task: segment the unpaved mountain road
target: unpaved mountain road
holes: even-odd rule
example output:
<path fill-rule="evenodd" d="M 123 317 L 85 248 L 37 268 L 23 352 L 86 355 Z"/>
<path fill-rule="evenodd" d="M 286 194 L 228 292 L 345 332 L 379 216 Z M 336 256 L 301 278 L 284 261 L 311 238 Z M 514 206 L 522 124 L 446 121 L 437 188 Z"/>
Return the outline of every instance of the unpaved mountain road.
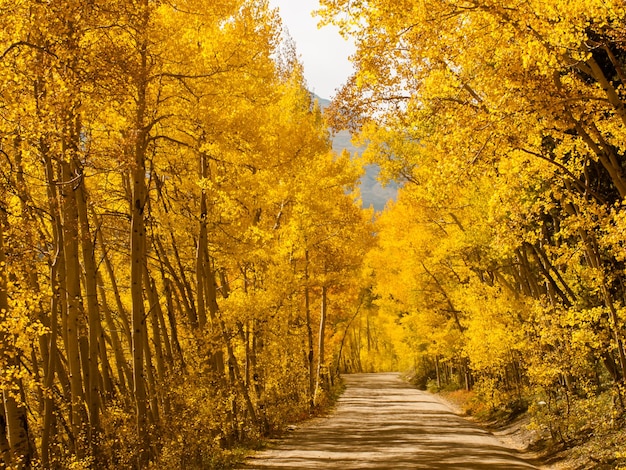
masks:
<path fill-rule="evenodd" d="M 538 468 L 523 460 L 515 451 L 504 446 L 496 437 L 453 413 L 451 409 L 431 395 L 413 388 L 401 380 L 398 374 L 357 374 L 344 376 L 347 387 L 335 410 L 329 417 L 316 419 L 293 432 L 273 448 L 258 453 L 248 460 L 242 469 L 339 469 L 421 469 L 516 470 Z"/>

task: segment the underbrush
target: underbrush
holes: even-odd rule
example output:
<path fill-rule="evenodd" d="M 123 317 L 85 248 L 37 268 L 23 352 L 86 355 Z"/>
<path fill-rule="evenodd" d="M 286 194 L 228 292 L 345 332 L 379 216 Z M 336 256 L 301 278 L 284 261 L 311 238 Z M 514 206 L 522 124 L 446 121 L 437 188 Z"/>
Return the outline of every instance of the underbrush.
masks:
<path fill-rule="evenodd" d="M 584 441 L 573 447 L 566 452 L 565 458 L 566 468 L 573 470 L 606 470 L 611 469 L 626 470 L 626 429 L 615 429 L 609 432 L 594 434 Z"/>
<path fill-rule="evenodd" d="M 526 401 L 522 399 L 512 400 L 495 407 L 484 401 L 476 391 L 468 391 L 464 390 L 444 391 L 437 392 L 439 396 L 459 410 L 464 415 L 473 417 L 478 421 L 484 423 L 496 423 L 505 424 L 522 415 L 527 411 L 528 405 Z"/>
<path fill-rule="evenodd" d="M 310 408 L 307 398 L 285 387 L 268 390 L 264 404 L 256 407 L 256 417 L 252 419 L 243 399 L 235 393 L 231 393 L 214 382 L 201 380 L 196 377 L 172 377 L 164 399 L 165 406 L 160 409 L 159 425 L 149 426 L 150 457 L 151 461 L 148 468 L 156 470 L 182 468 L 186 470 L 221 470 L 235 468 L 251 452 L 265 447 L 269 439 L 283 435 L 289 426 L 326 413 L 332 408 L 344 389 L 343 381 L 339 380 L 318 395 L 314 409 Z M 96 467 L 104 469 L 135 470 L 140 456 L 141 442 L 137 439 L 135 418 L 132 407 L 122 402 L 110 401 L 102 414 L 102 429 L 99 448 L 100 460 Z M 60 454 L 55 461 L 55 468 L 77 470 L 95 467 L 88 458 L 81 460 Z"/>
<path fill-rule="evenodd" d="M 228 469 L 233 468 L 238 464 L 242 463 L 246 456 L 255 451 L 261 450 L 267 447 L 270 439 L 279 438 L 283 436 L 296 425 L 303 423 L 313 418 L 323 416 L 330 412 L 335 406 L 338 400 L 345 390 L 345 382 L 340 378 L 335 378 L 334 384 L 329 385 L 329 390 L 321 392 L 316 398 L 316 404 L 312 410 L 307 407 L 294 410 L 290 413 L 279 414 L 283 419 L 275 419 L 268 433 L 254 441 L 247 442 L 245 446 L 241 448 L 239 454 L 229 464 L 222 467 L 211 467 L 213 468 Z"/>
<path fill-rule="evenodd" d="M 606 391 L 595 395 L 579 396 L 569 393 L 548 396 L 538 393 L 512 398 L 502 394 L 502 401 L 496 405 L 483 395 L 479 387 L 473 391 L 459 390 L 436 392 L 446 401 L 466 416 L 470 416 L 482 425 L 494 430 L 506 427 L 512 423 L 532 432 L 533 440 L 528 443 L 528 450 L 535 451 L 544 462 L 559 462 L 559 468 L 566 470 L 626 470 L 626 416 L 616 414 L 613 393 Z"/>

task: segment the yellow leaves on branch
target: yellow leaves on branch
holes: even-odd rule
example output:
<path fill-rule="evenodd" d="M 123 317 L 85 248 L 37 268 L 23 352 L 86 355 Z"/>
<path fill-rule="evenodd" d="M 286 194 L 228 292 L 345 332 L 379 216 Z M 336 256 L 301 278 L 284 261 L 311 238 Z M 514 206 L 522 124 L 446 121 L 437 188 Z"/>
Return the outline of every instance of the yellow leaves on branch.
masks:
<path fill-rule="evenodd" d="M 307 387 L 315 358 L 326 380 L 339 345 L 337 325 L 350 315 L 362 284 L 356 273 L 371 241 L 370 214 L 361 212 L 355 191 L 362 167 L 347 155 L 334 155 L 325 119 L 307 88 L 293 49 L 280 43 L 280 21 L 265 1 L 247 0 L 152 2 L 79 2 L 3 4 L 3 28 L 0 38 L 0 151 L 2 228 L 6 228 L 9 303 L 0 321 L 3 374 L 1 388 L 21 388 L 31 410 L 48 410 L 27 417 L 46 467 L 73 460 L 102 468 L 136 458 L 136 448 L 154 449 L 154 442 L 166 442 L 163 454 L 151 456 L 165 468 L 184 452 L 180 433 L 208 436 L 187 454 L 208 456 L 280 425 L 289 414 L 308 410 Z M 50 416 L 60 416 L 69 426 L 51 436 Z M 171 434 L 159 426 L 160 419 L 185 423 Z M 102 432 L 89 450 L 90 426 Z"/>
<path fill-rule="evenodd" d="M 608 387 L 620 391 L 626 369 L 624 326 L 624 233 L 626 88 L 625 33 L 626 5 L 622 0 L 531 1 L 513 4 L 500 0 L 454 1 L 417 0 L 329 1 L 321 1 L 324 22 L 333 22 L 356 39 L 355 74 L 338 95 L 331 109 L 334 124 L 358 129 L 360 142 L 367 144 L 365 159 L 380 164 L 384 177 L 403 183 L 398 199 L 377 222 L 378 243 L 367 259 L 375 296 L 372 305 L 387 316 L 396 350 L 410 355 L 420 383 L 472 387 L 494 407 L 527 394 L 545 394 L 551 398 L 550 409 L 534 410 L 566 436 L 586 419 L 595 420 L 594 404 L 609 403 Z M 618 405 L 612 412 L 624 414 Z"/>
<path fill-rule="evenodd" d="M 43 325 L 40 319 L 43 315 L 42 302 L 46 297 L 42 294 L 23 290 L 18 284 L 9 283 L 7 289 L 10 293 L 8 311 L 0 311 L 0 338 L 2 338 L 2 349 L 0 349 L 0 368 L 3 372 L 0 377 L 0 388 L 12 388 L 15 380 L 30 376 L 29 370 L 16 364 L 21 356 L 31 354 L 33 349 L 41 337 L 49 333 L 49 328 Z"/>

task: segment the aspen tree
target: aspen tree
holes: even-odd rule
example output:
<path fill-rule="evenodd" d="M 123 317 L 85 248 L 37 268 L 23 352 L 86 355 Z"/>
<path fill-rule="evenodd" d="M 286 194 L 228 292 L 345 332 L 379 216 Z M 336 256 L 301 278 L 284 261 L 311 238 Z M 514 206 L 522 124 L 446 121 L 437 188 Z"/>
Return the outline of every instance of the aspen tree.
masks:
<path fill-rule="evenodd" d="M 146 331 L 146 317 L 143 299 L 143 269 L 146 250 L 146 234 L 144 212 L 147 202 L 147 192 L 145 180 L 146 172 L 145 163 L 148 139 L 146 118 L 148 75 L 148 40 L 146 28 L 150 17 L 150 7 L 147 2 L 143 2 L 138 13 L 137 49 L 139 64 L 138 75 L 133 77 L 136 95 L 135 119 L 133 129 L 131 178 L 132 182 L 131 216 L 130 261 L 131 267 L 132 335 L 133 380 L 135 400 L 138 438 L 141 446 L 138 464 L 142 467 L 146 466 L 149 458 L 148 437 L 148 400 L 147 396 L 144 357 L 144 346 Z"/>
<path fill-rule="evenodd" d="M 392 209 L 397 219 L 385 226 L 383 253 L 393 253 L 391 233 L 398 233 L 402 246 L 411 248 L 423 263 L 402 263 L 402 281 L 394 280 L 394 266 L 378 268 L 378 286 L 386 293 L 393 292 L 396 306 L 380 297 L 379 306 L 405 317 L 405 330 L 418 352 L 429 335 L 436 368 L 443 353 L 461 352 L 481 372 L 485 388 L 499 380 L 509 381 L 514 369 L 516 384 L 529 383 L 535 391 L 555 397 L 556 407 L 600 402 L 606 379 L 601 363 L 614 381 L 616 413 L 623 414 L 621 383 L 624 377 L 623 260 L 614 230 L 623 233 L 623 140 L 624 106 L 619 90 L 624 84 L 623 43 L 624 5 L 620 2 L 532 2 L 513 6 L 505 2 L 473 2 L 469 5 L 440 2 L 345 2 L 322 1 L 323 15 L 357 39 L 356 74 L 337 96 L 331 111 L 337 123 L 358 129 L 369 146 L 365 157 L 382 165 L 382 176 L 405 182 L 405 200 Z M 440 327 L 426 319 L 449 310 L 466 329 L 460 337 L 451 337 L 443 316 Z M 413 224 L 413 240 L 394 230 L 405 211 L 420 215 L 420 225 Z M 408 295 L 410 284 L 427 299 L 433 287 L 443 301 L 431 304 Z M 499 344 L 499 339 L 510 347 L 488 357 L 480 344 Z M 439 228 L 419 234 L 419 225 Z M 477 306 L 480 301 L 496 307 L 493 311 Z M 565 419 L 558 419 L 558 426 L 574 426 Z M 592 386 L 587 378 L 590 374 L 599 377 Z M 481 333 L 491 323 L 490 337 Z M 447 248 L 444 256 L 434 242 Z M 466 232 L 453 226 L 462 221 Z M 437 335 L 424 328 L 432 324 Z M 568 433 L 554 432 L 560 440 Z M 585 392 L 584 399 L 571 394 Z M 432 284 L 421 279 L 423 272 Z"/>
<path fill-rule="evenodd" d="M 95 260 L 96 254 L 88 215 L 86 191 L 84 187 L 84 181 L 81 181 L 75 194 L 79 219 L 82 256 L 85 278 L 85 291 L 89 332 L 89 380 L 86 386 L 89 390 L 88 397 L 89 422 L 91 435 L 90 440 L 93 447 L 97 440 L 100 424 L 101 393 L 100 382 L 101 376 L 99 367 L 101 354 L 104 360 L 102 366 L 103 374 L 106 370 L 106 351 L 100 347 L 100 341 L 102 336 L 97 284 L 97 270 Z M 92 452 L 97 453 L 95 446 Z"/>
<path fill-rule="evenodd" d="M 28 433 L 28 422 L 25 405 L 22 401 L 21 394 L 22 388 L 21 381 L 17 374 L 19 366 L 20 353 L 10 346 L 9 334 L 16 334 L 7 331 L 5 326 L 10 315 L 10 310 L 8 296 L 8 276 L 9 268 L 7 263 L 5 247 L 6 213 L 6 189 L 3 184 L 1 188 L 0 211 L 0 347 L 0 362 L 3 366 L 2 389 L 2 411 L 0 415 L 2 435 L 0 441 L 4 466 L 15 468 L 19 470 L 30 467 L 33 456 Z"/>
<path fill-rule="evenodd" d="M 27 300 L 10 312 L 31 330 L 2 348 L 14 351 L 24 366 L 22 383 L 10 382 L 17 408 L 3 404 L 0 416 L 0 452 L 5 464 L 16 447 L 14 416 L 19 414 L 40 449 L 28 448 L 28 459 L 44 467 L 71 466 L 126 467 L 205 465 L 202 459 L 249 437 L 279 428 L 284 420 L 308 411 L 311 399 L 323 397 L 325 364 L 333 361 L 336 322 L 352 299 L 351 266 L 364 250 L 364 227 L 353 198 L 345 193 L 358 176 L 354 166 L 330 154 L 327 127 L 304 84 L 301 68 L 292 55 L 290 64 L 275 64 L 280 23 L 266 2 L 229 0 L 217 3 L 191 0 L 174 5 L 157 2 L 62 2 L 52 6 L 29 2 L 3 5 L 3 31 L 0 37 L 0 139 L 2 182 L 10 187 L 12 218 L 2 229 L 19 283 L 9 282 L 9 299 Z M 311 343 L 305 348 L 302 267 L 305 249 L 309 249 Z M 302 360 L 309 350 L 313 352 L 309 365 Z M 308 167 L 321 167 L 319 176 Z"/>
<path fill-rule="evenodd" d="M 320 304 L 320 316 L 318 336 L 318 358 L 315 379 L 315 390 L 312 396 L 316 397 L 320 389 L 325 362 L 326 353 L 325 348 L 326 325 L 327 319 L 327 304 L 328 300 L 327 295 L 327 285 L 322 285 L 321 299 Z"/>

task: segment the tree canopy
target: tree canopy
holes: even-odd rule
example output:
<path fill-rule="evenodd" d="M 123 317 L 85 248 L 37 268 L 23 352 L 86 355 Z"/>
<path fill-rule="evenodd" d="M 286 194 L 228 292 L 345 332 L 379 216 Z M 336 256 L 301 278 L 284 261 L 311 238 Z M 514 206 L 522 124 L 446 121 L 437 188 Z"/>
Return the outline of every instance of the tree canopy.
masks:
<path fill-rule="evenodd" d="M 529 408 L 534 425 L 564 443 L 622 426 L 626 415 L 626 290 L 625 285 L 626 175 L 626 3 L 616 0 L 502 2 L 497 0 L 321 0 L 319 16 L 356 40 L 355 71 L 324 114 L 308 90 L 295 48 L 282 32 L 281 19 L 265 0 L 143 0 L 39 2 L 0 2 L 0 411 L 0 466 L 8 468 L 223 468 L 238 458 L 239 450 L 326 406 L 341 372 L 411 370 L 417 385 L 434 390 L 466 388 L 489 408 Z M 364 162 L 378 164 L 382 180 L 400 184 L 399 197 L 378 214 L 360 207 L 358 184 Z M 331 131 L 348 128 L 366 149 L 362 159 L 332 152 Z"/>
<path fill-rule="evenodd" d="M 223 468 L 240 446 L 281 429 L 286 423 L 309 415 L 326 401 L 336 377 L 334 366 L 338 328 L 359 296 L 357 269 L 371 238 L 370 217 L 357 206 L 360 166 L 332 152 L 327 125 L 307 88 L 293 46 L 282 37 L 280 19 L 265 1 L 242 0 L 165 2 L 149 0 L 125 1 L 3 2 L 0 39 L 0 370 L 0 465 L 4 468 Z"/>
<path fill-rule="evenodd" d="M 416 367 L 419 381 L 443 387 L 447 381 L 474 389 L 494 408 L 518 398 L 548 405 L 534 415 L 539 426 L 548 428 L 555 440 L 570 441 L 586 429 L 606 429 L 623 420 L 626 368 L 623 233 L 625 95 L 624 1 L 556 2 L 445 1 L 323 0 L 320 13 L 357 41 L 356 72 L 334 100 L 331 115 L 336 128 L 352 128 L 368 146 L 366 158 L 381 165 L 384 177 L 404 182 L 398 202 L 390 205 L 377 223 L 378 245 L 368 257 L 373 274 L 374 304 L 399 339 L 397 362 Z"/>

